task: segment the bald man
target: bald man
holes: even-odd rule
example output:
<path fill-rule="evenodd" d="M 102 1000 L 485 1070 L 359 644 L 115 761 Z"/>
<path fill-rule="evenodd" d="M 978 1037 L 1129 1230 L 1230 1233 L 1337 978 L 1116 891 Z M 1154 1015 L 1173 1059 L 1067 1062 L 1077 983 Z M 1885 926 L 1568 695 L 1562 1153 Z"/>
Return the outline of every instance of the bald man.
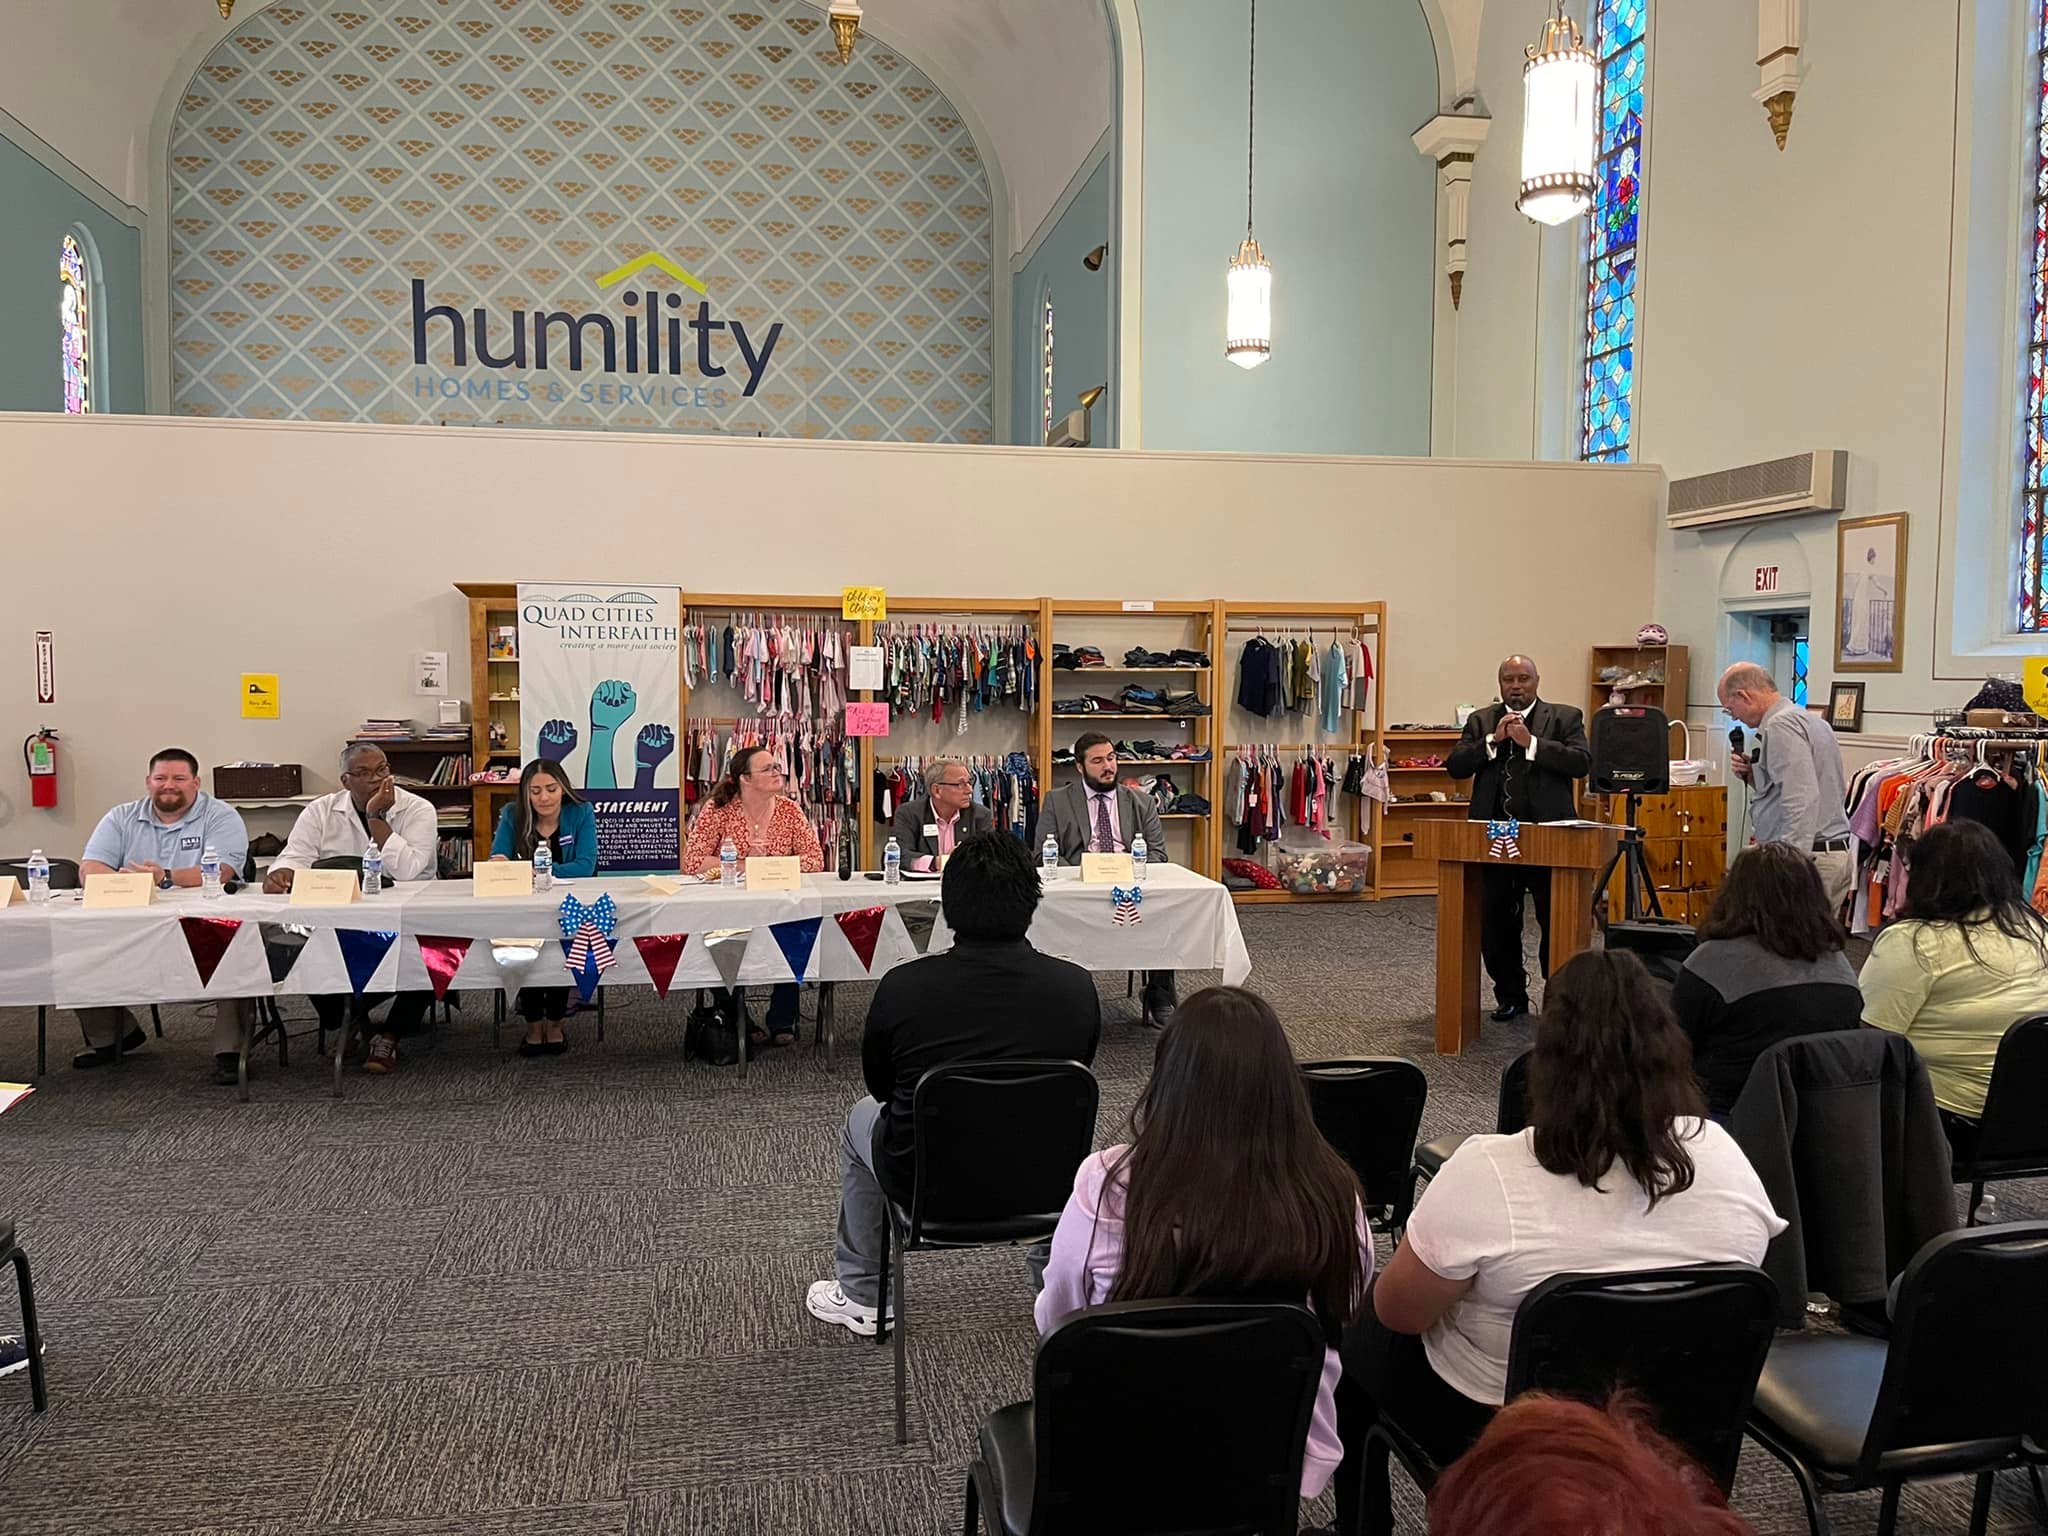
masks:
<path fill-rule="evenodd" d="M 1513 820 L 1532 823 L 1573 819 L 1577 814 L 1575 782 L 1590 770 L 1590 753 L 1581 710 L 1539 699 L 1537 665 L 1525 655 L 1511 655 L 1498 670 L 1500 702 L 1480 708 L 1467 719 L 1460 741 L 1447 758 L 1446 769 L 1453 778 L 1474 780 L 1469 816 L 1475 820 Z M 1505 1022 L 1528 1014 L 1529 1000 L 1523 951 L 1524 895 L 1533 899 L 1542 941 L 1538 961 L 1547 978 L 1549 923 L 1549 870 L 1506 863 L 1484 868 L 1481 923 L 1481 953 L 1496 995 L 1495 1022 Z"/>
<path fill-rule="evenodd" d="M 1755 843 L 1783 841 L 1810 855 L 1832 908 L 1839 916 L 1854 883 L 1854 858 L 1845 806 L 1845 772 L 1839 743 L 1825 718 L 1782 697 L 1770 673 L 1754 663 L 1736 663 L 1725 670 L 1717 685 L 1717 698 L 1729 715 L 1759 736 L 1750 754 L 1731 758 L 1731 771 L 1751 788 L 1750 817 Z"/>

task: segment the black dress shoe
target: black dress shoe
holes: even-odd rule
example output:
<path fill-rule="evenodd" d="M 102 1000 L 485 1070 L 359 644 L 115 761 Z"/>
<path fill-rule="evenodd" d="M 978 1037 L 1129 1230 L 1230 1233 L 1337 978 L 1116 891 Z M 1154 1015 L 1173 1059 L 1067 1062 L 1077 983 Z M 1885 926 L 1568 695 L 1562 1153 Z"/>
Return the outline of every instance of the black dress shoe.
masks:
<path fill-rule="evenodd" d="M 214 1082 L 219 1085 L 228 1086 L 238 1086 L 240 1081 L 239 1065 L 240 1059 L 238 1053 L 224 1052 L 215 1054 Z"/>
<path fill-rule="evenodd" d="M 1164 1002 L 1157 1004 L 1146 1004 L 1143 1010 L 1143 1022 L 1150 1028 L 1162 1030 L 1171 1024 L 1177 1011 L 1176 1004 L 1169 1002 Z"/>
<path fill-rule="evenodd" d="M 548 1042 L 542 1041 L 522 1041 L 517 1052 L 523 1057 L 537 1057 L 551 1053 Z"/>
<path fill-rule="evenodd" d="M 1501 1004 L 1493 1010 L 1490 1017 L 1494 1022 L 1503 1023 L 1527 1016 L 1530 1011 L 1526 1003 Z"/>
<path fill-rule="evenodd" d="M 75 1055 L 72 1060 L 72 1068 L 83 1070 L 110 1064 L 115 1060 L 115 1047 L 110 1046 L 87 1049 Z M 147 1044 L 148 1036 L 138 1027 L 134 1027 L 122 1040 L 120 1049 L 124 1053 L 132 1052 Z"/>

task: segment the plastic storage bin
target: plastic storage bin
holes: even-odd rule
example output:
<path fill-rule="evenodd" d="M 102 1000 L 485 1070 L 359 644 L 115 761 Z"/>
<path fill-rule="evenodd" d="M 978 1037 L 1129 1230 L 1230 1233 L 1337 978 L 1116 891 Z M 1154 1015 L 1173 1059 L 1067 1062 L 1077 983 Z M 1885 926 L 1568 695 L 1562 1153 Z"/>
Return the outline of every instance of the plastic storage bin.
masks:
<path fill-rule="evenodd" d="M 1370 889 L 1370 846 L 1361 843 L 1313 838 L 1298 842 L 1290 841 L 1267 845 L 1267 863 L 1284 889 L 1297 894 L 1358 894 Z"/>

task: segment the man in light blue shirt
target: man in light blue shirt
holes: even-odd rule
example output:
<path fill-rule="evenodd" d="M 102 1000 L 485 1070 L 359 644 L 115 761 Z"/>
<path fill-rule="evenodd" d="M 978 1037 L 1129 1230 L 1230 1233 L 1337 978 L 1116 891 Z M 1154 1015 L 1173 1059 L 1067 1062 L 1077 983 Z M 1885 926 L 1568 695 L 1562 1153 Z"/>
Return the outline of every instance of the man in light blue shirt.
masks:
<path fill-rule="evenodd" d="M 198 759 L 181 748 L 166 748 L 151 758 L 144 797 L 115 807 L 102 818 L 87 843 L 80 864 L 81 875 L 115 872 L 149 873 L 163 889 L 200 886 L 202 853 L 210 846 L 219 857 L 225 876 L 238 877 L 247 855 L 247 830 L 238 812 L 201 791 Z M 146 1044 L 147 1036 L 126 1007 L 96 1007 L 77 1010 L 88 1049 L 73 1058 L 73 1068 L 88 1069 L 114 1060 L 117 1040 L 124 1051 Z M 247 1005 L 242 999 L 217 1001 L 213 1041 L 217 1081 L 235 1084 Z"/>

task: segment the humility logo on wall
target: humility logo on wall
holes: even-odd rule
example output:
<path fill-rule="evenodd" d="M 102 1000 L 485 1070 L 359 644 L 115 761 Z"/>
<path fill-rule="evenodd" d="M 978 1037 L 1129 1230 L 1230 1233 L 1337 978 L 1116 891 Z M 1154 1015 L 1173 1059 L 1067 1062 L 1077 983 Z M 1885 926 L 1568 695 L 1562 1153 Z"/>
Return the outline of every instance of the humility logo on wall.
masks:
<path fill-rule="evenodd" d="M 416 377 L 415 393 L 423 398 L 560 403 L 572 397 L 592 406 L 675 407 L 719 410 L 756 395 L 785 326 L 777 320 L 756 342 L 739 318 L 716 318 L 706 283 L 664 255 L 650 250 L 595 278 L 595 288 L 604 293 L 656 270 L 697 295 L 693 306 L 677 288 L 660 289 L 650 282 L 637 283 L 617 295 L 622 314 L 514 309 L 502 320 L 481 304 L 466 317 L 453 306 L 430 304 L 424 280 L 411 282 L 411 326 L 415 366 L 427 369 L 436 321 L 445 324 L 453 368 Z M 730 335 L 740 367 L 731 370 L 713 358 L 714 336 Z M 538 377 L 534 375 L 600 373 L 604 379 Z M 695 374 L 695 384 L 671 382 Z"/>

